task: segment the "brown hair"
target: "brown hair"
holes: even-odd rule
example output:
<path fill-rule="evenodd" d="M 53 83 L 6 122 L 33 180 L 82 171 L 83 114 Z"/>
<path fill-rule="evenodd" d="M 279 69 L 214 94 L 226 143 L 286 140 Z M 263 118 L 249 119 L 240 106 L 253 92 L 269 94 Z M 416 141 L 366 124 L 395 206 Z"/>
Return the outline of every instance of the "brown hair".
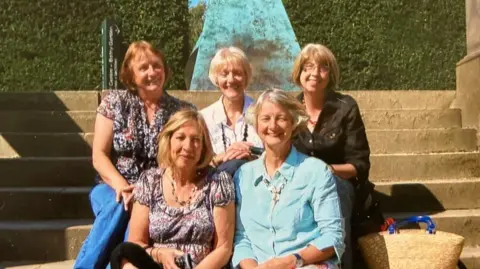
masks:
<path fill-rule="evenodd" d="M 304 64 L 308 62 L 314 62 L 318 65 L 323 64 L 329 66 L 329 81 L 326 89 L 330 90 L 334 90 L 337 86 L 339 82 L 340 74 L 338 64 L 336 59 L 333 53 L 326 46 L 319 44 L 307 44 L 302 50 L 295 60 L 291 77 L 292 81 L 297 85 L 301 87 L 300 76 L 304 68 Z"/>
<path fill-rule="evenodd" d="M 209 132 L 203 117 L 199 112 L 193 110 L 185 109 L 186 110 L 181 110 L 172 115 L 160 133 L 158 141 L 158 149 L 157 159 L 159 166 L 166 168 L 174 166 L 174 160 L 173 160 L 170 152 L 171 148 L 170 142 L 173 134 L 185 124 L 190 121 L 194 121 L 196 123 L 202 138 L 202 150 L 200 159 L 197 165 L 197 169 L 205 168 L 211 161 L 214 155 L 214 153 L 210 138 Z"/>
<path fill-rule="evenodd" d="M 132 60 L 133 60 L 140 55 L 143 55 L 149 57 L 153 55 L 157 57 L 161 60 L 164 67 L 165 77 L 165 82 L 166 84 L 171 75 L 170 70 L 166 63 L 164 54 L 159 50 L 155 49 L 149 42 L 143 41 L 136 41 L 130 44 L 125 55 L 125 57 L 121 67 L 120 74 L 120 80 L 129 91 L 136 92 L 136 86 L 134 81 L 133 72 L 131 64 Z"/>

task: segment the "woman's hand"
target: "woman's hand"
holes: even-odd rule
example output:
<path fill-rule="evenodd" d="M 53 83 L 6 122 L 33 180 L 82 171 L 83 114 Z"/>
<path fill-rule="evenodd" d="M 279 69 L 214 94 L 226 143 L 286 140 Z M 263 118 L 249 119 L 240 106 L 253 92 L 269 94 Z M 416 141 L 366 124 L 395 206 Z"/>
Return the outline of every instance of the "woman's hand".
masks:
<path fill-rule="evenodd" d="M 152 252 L 152 258 L 157 262 L 162 264 L 164 269 L 180 269 L 175 263 L 175 257 L 184 255 L 185 254 L 181 251 L 176 249 L 166 248 L 154 248 Z"/>
<path fill-rule="evenodd" d="M 236 142 L 232 144 L 231 144 L 227 150 L 223 155 L 222 157 L 223 157 L 222 161 L 225 162 L 236 159 L 242 159 L 250 157 L 251 154 L 250 147 L 254 145 L 250 142 Z"/>
<path fill-rule="evenodd" d="M 126 184 L 124 185 L 116 186 L 114 187 L 116 194 L 116 202 L 119 203 L 123 200 L 124 206 L 125 211 L 128 211 L 130 207 L 133 200 L 133 193 L 134 185 L 130 185 Z"/>
<path fill-rule="evenodd" d="M 290 269 L 295 268 L 296 260 L 296 259 L 293 255 L 289 255 L 284 257 L 279 258 L 275 258 L 268 260 L 257 267 L 257 269 Z"/>
<path fill-rule="evenodd" d="M 128 262 L 122 262 L 122 267 L 120 268 L 125 269 L 139 269 L 136 267 L 132 264 Z"/>

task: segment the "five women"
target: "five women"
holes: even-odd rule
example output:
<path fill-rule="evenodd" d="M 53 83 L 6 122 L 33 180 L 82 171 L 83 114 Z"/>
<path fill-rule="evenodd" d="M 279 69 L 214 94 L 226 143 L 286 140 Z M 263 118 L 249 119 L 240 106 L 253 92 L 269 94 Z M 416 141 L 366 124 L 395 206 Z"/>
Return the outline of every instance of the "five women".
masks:
<path fill-rule="evenodd" d="M 353 187 L 368 180 L 369 148 L 358 107 L 352 98 L 333 91 L 339 80 L 338 66 L 332 53 L 325 46 L 309 44 L 302 50 L 295 63 L 292 79 L 304 90 L 297 100 L 280 90 L 266 90 L 256 102 L 245 94 L 252 77 L 252 69 L 244 52 L 234 47 L 219 49 L 211 63 L 209 77 L 222 93 L 219 100 L 199 113 L 195 112 L 193 106 L 172 97 L 162 90 L 169 74 L 163 55 L 144 41 L 132 43 L 127 53 L 122 69 L 122 80 L 129 90 L 113 92 L 103 100 L 98 110 L 93 151 L 94 165 L 103 183 L 92 190 L 91 199 L 96 219 L 91 232 L 78 256 L 75 268 L 105 268 L 110 252 L 122 239 L 129 216 L 127 211 L 133 202 L 128 243 L 119 244 L 112 256 L 112 268 L 179 268 L 178 257 L 188 257 L 195 268 L 221 268 L 227 264 L 234 246 L 232 265 L 241 268 L 336 268 L 345 250 L 345 230 L 349 234 L 348 222 L 353 204 Z M 265 152 L 258 158 L 252 148 L 265 148 Z M 235 188 L 230 175 L 235 174 Z"/>

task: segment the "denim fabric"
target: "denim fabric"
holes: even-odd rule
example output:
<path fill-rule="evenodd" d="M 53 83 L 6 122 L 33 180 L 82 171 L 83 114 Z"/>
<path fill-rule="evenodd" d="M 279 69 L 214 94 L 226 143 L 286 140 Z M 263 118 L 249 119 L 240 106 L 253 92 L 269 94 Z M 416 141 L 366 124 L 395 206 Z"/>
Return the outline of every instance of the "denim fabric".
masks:
<path fill-rule="evenodd" d="M 336 180 L 338 195 L 340 199 L 340 204 L 342 215 L 345 220 L 345 241 L 344 239 L 345 247 L 345 251 L 341 259 L 342 269 L 353 269 L 352 249 L 351 234 L 351 218 L 353 207 L 355 195 L 354 188 L 352 184 L 348 180 L 344 180 L 337 177 L 336 176 Z"/>
<path fill-rule="evenodd" d="M 111 253 L 116 246 L 126 238 L 126 233 L 129 217 L 129 213 L 124 210 L 123 203 L 117 203 L 115 200 L 115 192 L 111 187 L 106 184 L 99 184 L 93 188 L 90 194 L 90 199 L 93 212 L 96 218 L 89 234 L 84 242 L 75 262 L 74 269 L 105 269 L 109 262 Z"/>
<path fill-rule="evenodd" d="M 300 153 L 293 146 L 286 160 L 271 178 L 266 174 L 264 163 L 265 154 L 258 159 L 241 166 L 234 176 L 236 186 L 237 202 L 236 230 L 232 263 L 235 267 L 244 259 L 253 259 L 260 263 L 272 258 L 288 255 L 299 251 L 311 244 L 318 249 L 334 247 L 337 259 L 333 258 L 333 262 L 337 263 L 344 252 L 344 221 L 341 214 L 340 205 L 335 178 L 331 173 L 324 162 L 316 158 Z M 277 190 L 283 183 L 284 187 L 277 203 L 273 205 L 271 192 L 264 180 L 268 180 Z"/>

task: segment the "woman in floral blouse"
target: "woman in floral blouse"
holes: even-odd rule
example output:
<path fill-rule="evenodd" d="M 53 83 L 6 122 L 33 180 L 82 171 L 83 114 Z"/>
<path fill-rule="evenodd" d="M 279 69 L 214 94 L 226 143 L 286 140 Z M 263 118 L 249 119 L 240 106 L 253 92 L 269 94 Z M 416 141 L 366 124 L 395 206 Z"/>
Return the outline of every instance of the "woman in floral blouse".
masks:
<path fill-rule="evenodd" d="M 112 255 L 112 268 L 137 268 L 144 269 L 157 268 L 174 269 L 183 268 L 175 262 L 175 258 L 188 254 L 191 258 L 191 267 L 211 269 L 219 269 L 226 265 L 232 252 L 235 212 L 234 202 L 235 198 L 233 180 L 228 173 L 213 169 L 208 166 L 213 156 L 213 152 L 207 128 L 202 116 L 197 111 L 185 110 L 174 114 L 161 132 L 159 139 L 159 147 L 163 149 L 158 155 L 159 167 L 145 171 L 135 185 L 134 194 L 135 201 L 133 205 L 128 241 L 118 246 Z"/>
<path fill-rule="evenodd" d="M 107 266 L 111 251 L 118 243 L 122 241 L 127 227 L 129 216 L 128 212 L 132 198 L 133 185 L 143 171 L 156 166 L 156 157 L 158 149 L 157 138 L 160 131 L 172 114 L 184 107 L 195 108 L 192 104 L 181 101 L 169 95 L 163 88 L 170 75 L 163 53 L 157 50 L 150 44 L 144 41 L 139 41 L 131 44 L 127 51 L 121 69 L 120 77 L 123 84 L 127 87 L 127 91 L 111 91 L 102 101 L 97 110 L 92 158 L 94 167 L 98 173 L 97 180 L 100 184 L 94 187 L 90 194 L 93 212 L 96 217 L 93 226 L 78 255 L 74 268 L 103 268 Z"/>

